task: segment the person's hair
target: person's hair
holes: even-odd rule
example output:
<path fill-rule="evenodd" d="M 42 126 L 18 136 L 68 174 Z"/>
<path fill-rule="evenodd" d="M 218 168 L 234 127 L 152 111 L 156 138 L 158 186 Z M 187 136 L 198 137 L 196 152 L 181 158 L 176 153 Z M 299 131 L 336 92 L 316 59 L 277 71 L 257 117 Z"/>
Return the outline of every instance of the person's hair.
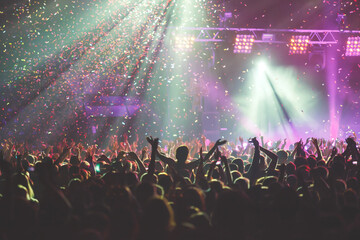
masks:
<path fill-rule="evenodd" d="M 315 156 L 312 155 L 308 157 L 307 160 L 308 164 L 311 169 L 313 169 L 316 165 L 317 164 Z"/>
<path fill-rule="evenodd" d="M 291 188 L 295 190 L 297 189 L 297 181 L 298 183 L 297 176 L 294 174 L 290 174 L 292 175 L 288 175 L 286 178 L 286 182 L 289 186 Z"/>
<path fill-rule="evenodd" d="M 130 171 L 125 174 L 125 179 L 128 186 L 131 187 L 137 185 L 139 183 L 139 179 L 137 173 L 133 172 Z"/>
<path fill-rule="evenodd" d="M 244 172 L 244 162 L 241 158 L 237 158 L 233 160 L 232 163 L 237 165 L 238 167 L 238 171 L 243 174 Z"/>
<path fill-rule="evenodd" d="M 214 190 L 219 193 L 220 192 L 222 191 L 223 187 L 223 183 L 221 181 L 214 179 L 210 181 L 209 185 L 212 190 Z"/>
<path fill-rule="evenodd" d="M 136 198 L 142 206 L 151 198 L 156 196 L 156 189 L 155 184 L 154 184 L 147 182 L 142 182 L 137 186 L 135 190 L 135 194 Z"/>
<path fill-rule="evenodd" d="M 192 214 L 189 219 L 189 222 L 194 225 L 197 230 L 204 231 L 208 231 L 210 227 L 210 219 L 208 215 L 206 213 L 202 212 L 198 212 L 193 214 Z"/>
<path fill-rule="evenodd" d="M 283 150 L 279 150 L 277 153 L 278 159 L 280 163 L 282 163 L 286 161 L 288 157 L 288 153 L 287 152 Z"/>
<path fill-rule="evenodd" d="M 247 218 L 253 214 L 253 208 L 250 200 L 248 196 L 242 191 L 226 190 L 220 193 L 215 206 L 212 217 L 212 222 L 213 226 L 227 236 L 224 236 L 224 239 L 235 239 L 237 238 L 240 230 L 242 232 L 242 236 L 246 236 L 250 232 L 246 232 L 250 230 L 251 221 Z"/>
<path fill-rule="evenodd" d="M 242 177 L 242 175 L 239 171 L 235 170 L 233 170 L 232 172 L 231 170 L 232 178 L 235 179 Z"/>
<path fill-rule="evenodd" d="M 171 176 L 166 173 L 163 172 L 158 175 L 158 184 L 163 187 L 165 194 L 167 194 L 173 184 L 173 180 Z"/>
<path fill-rule="evenodd" d="M 335 184 L 335 188 L 336 192 L 343 194 L 347 188 L 346 182 L 342 179 L 336 179 Z"/>
<path fill-rule="evenodd" d="M 147 182 L 151 183 L 156 184 L 158 183 L 158 179 L 157 175 L 153 174 L 145 173 L 141 176 L 140 181 L 143 182 Z"/>
<path fill-rule="evenodd" d="M 296 173 L 296 165 L 292 162 L 290 162 L 286 164 L 286 169 L 285 167 L 286 173 L 287 175 L 291 175 Z"/>
<path fill-rule="evenodd" d="M 238 171 L 238 166 L 236 164 L 232 163 L 230 163 L 229 166 L 230 170 L 233 171 Z"/>
<path fill-rule="evenodd" d="M 308 165 L 307 159 L 303 157 L 299 156 L 295 158 L 294 163 L 295 164 L 297 168 L 304 165 Z"/>
<path fill-rule="evenodd" d="M 205 196 L 201 189 L 200 189 L 196 187 L 192 186 L 187 188 L 183 191 L 183 196 L 184 204 L 189 207 L 193 206 L 201 210 L 201 211 L 205 211 Z"/>
<path fill-rule="evenodd" d="M 313 168 L 311 171 L 311 175 L 315 177 L 318 176 L 324 179 L 325 181 L 328 178 L 329 172 L 327 168 L 322 166 L 320 166 Z"/>
<path fill-rule="evenodd" d="M 235 179 L 234 184 L 240 189 L 244 191 L 249 189 L 250 187 L 250 180 L 248 178 L 242 177 L 238 177 L 240 178 Z"/>
<path fill-rule="evenodd" d="M 148 200 L 144 207 L 141 233 L 142 237 L 148 237 L 148 239 L 152 239 L 155 237 L 159 237 L 159 239 L 164 239 L 169 232 L 175 227 L 175 220 L 173 211 L 167 200 L 155 197 Z M 162 237 L 157 234 L 163 235 Z"/>
<path fill-rule="evenodd" d="M 80 162 L 79 158 L 77 158 L 79 157 L 74 155 L 70 157 L 70 164 L 74 166 L 79 166 Z"/>

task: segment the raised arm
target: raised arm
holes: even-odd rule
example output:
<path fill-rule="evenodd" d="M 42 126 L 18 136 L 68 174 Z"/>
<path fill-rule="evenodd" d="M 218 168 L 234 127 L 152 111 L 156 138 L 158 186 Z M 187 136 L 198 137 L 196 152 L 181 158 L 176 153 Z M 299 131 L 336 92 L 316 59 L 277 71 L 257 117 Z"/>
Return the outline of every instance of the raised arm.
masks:
<path fill-rule="evenodd" d="M 195 168 L 198 167 L 201 161 L 200 159 L 196 159 L 198 160 L 194 160 L 186 164 L 186 169 L 190 170 Z M 204 163 L 204 160 L 203 161 Z"/>
<path fill-rule="evenodd" d="M 155 156 L 158 156 L 160 160 L 172 167 L 175 167 L 175 160 L 172 159 L 167 157 L 163 154 L 159 152 L 158 151 L 157 149 L 153 149 L 151 150 L 155 152 Z M 152 145 L 154 140 L 151 136 L 146 138 L 148 142 Z"/>
<path fill-rule="evenodd" d="M 226 143 L 228 141 L 224 140 L 218 139 L 215 144 L 205 156 L 204 158 L 204 162 L 208 161 L 211 156 L 217 148 L 217 147 L 222 145 Z"/>
<path fill-rule="evenodd" d="M 233 182 L 232 175 L 230 171 L 230 168 L 226 157 L 225 156 L 221 156 L 221 160 L 225 167 L 226 178 L 227 182 L 228 185 L 231 186 Z"/>
<path fill-rule="evenodd" d="M 285 138 L 281 147 L 280 148 L 280 149 L 284 149 L 285 148 L 287 139 Z"/>
<path fill-rule="evenodd" d="M 129 158 L 137 163 L 140 173 L 139 171 L 140 176 L 144 174 L 145 172 L 146 174 L 146 169 L 143 163 L 139 158 L 135 152 L 129 152 L 128 155 Z"/>
<path fill-rule="evenodd" d="M 252 163 L 249 170 L 248 175 L 252 185 L 256 180 L 256 177 L 259 170 L 260 160 L 260 146 L 258 141 L 255 136 L 254 138 L 249 141 L 254 144 L 255 150 Z"/>
<path fill-rule="evenodd" d="M 201 137 L 202 148 L 206 151 L 207 151 L 206 138 L 203 134 Z"/>
<path fill-rule="evenodd" d="M 329 166 L 338 152 L 337 148 L 335 147 L 334 146 L 330 155 L 326 161 L 326 164 Z"/>
<path fill-rule="evenodd" d="M 316 138 L 312 138 L 311 143 L 312 141 L 312 143 L 316 149 L 317 155 L 317 161 L 321 160 L 322 159 L 323 159 L 322 153 L 319 147 L 318 140 Z"/>
<path fill-rule="evenodd" d="M 152 139 L 152 137 L 148 137 L 147 139 L 148 141 L 151 145 L 152 149 L 151 153 L 151 157 L 148 169 L 148 174 L 152 175 L 153 174 L 155 173 L 155 160 L 157 152 L 157 148 L 158 146 L 159 140 L 158 138 Z"/>
<path fill-rule="evenodd" d="M 302 140 L 302 138 L 297 144 L 295 150 L 293 151 L 296 151 L 295 156 L 296 157 L 300 156 L 302 157 L 306 157 L 305 150 L 304 152 L 303 145 L 304 147 Z"/>
<path fill-rule="evenodd" d="M 260 151 L 264 152 L 271 160 L 270 165 L 269 163 L 268 171 L 274 171 L 276 168 L 278 160 L 278 156 L 274 153 L 271 151 L 260 146 Z"/>
<path fill-rule="evenodd" d="M 205 179 L 204 173 L 203 170 L 203 166 L 204 160 L 202 152 L 202 148 L 201 146 L 199 153 L 200 157 L 199 161 L 200 159 L 199 165 L 197 169 L 195 178 L 195 182 L 197 185 L 200 181 Z"/>
<path fill-rule="evenodd" d="M 156 150 L 157 155 L 161 161 L 170 166 L 173 167 L 175 166 L 175 160 L 166 156 L 165 155 L 161 153 Z"/>
<path fill-rule="evenodd" d="M 56 160 L 54 164 L 56 165 L 60 165 L 66 158 L 70 153 L 70 149 L 72 148 L 66 146 L 66 147 L 63 148 L 63 152 L 60 155 Z"/>
<path fill-rule="evenodd" d="M 221 139 L 217 140 L 215 144 L 212 148 L 205 156 L 203 160 L 203 162 L 207 162 L 217 147 L 222 145 L 226 143 L 228 141 L 224 140 L 219 140 Z M 195 168 L 199 165 L 200 161 L 200 159 L 198 159 L 186 164 L 186 168 L 190 170 Z"/>
<path fill-rule="evenodd" d="M 89 163 L 90 164 L 90 168 L 89 169 L 92 176 L 95 176 L 96 174 L 94 162 L 93 158 L 94 160 L 94 158 L 93 154 L 91 152 L 87 152 L 87 155 L 85 161 Z"/>

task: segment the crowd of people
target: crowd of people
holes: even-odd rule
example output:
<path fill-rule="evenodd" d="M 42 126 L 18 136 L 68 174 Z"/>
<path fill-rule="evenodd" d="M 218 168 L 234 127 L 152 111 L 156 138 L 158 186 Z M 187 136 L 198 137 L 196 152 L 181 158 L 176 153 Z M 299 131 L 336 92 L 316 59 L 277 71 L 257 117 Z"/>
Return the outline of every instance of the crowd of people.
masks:
<path fill-rule="evenodd" d="M 5 240 L 20 239 L 72 239 L 103 240 L 122 239 L 126 240 L 159 239 L 354 239 L 360 239 L 360 217 L 359 213 L 360 179 L 358 163 L 360 156 L 355 135 L 342 141 L 311 138 L 291 144 L 284 139 L 274 142 L 264 142 L 263 137 L 250 139 L 245 142 L 241 137 L 234 142 L 223 140 L 212 142 L 204 137 L 187 141 L 180 138 L 170 142 L 147 136 L 147 146 L 140 146 L 138 137 L 134 142 L 130 142 L 125 134 L 121 139 L 113 135 L 106 150 L 95 145 L 87 146 L 64 139 L 54 146 L 44 145 L 42 149 L 32 149 L 26 144 L 16 143 L 9 139 L 2 139 L 0 159 L 0 238 Z"/>

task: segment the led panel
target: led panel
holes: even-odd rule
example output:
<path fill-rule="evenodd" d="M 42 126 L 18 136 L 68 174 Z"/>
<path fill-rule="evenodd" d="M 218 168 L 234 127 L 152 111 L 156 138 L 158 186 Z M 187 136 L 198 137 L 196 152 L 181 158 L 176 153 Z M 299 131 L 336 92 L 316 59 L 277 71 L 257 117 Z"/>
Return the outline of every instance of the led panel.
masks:
<path fill-rule="evenodd" d="M 306 54 L 307 52 L 308 47 L 309 43 L 309 36 L 305 35 L 295 35 L 291 37 L 291 38 L 289 46 L 289 53 L 290 55 L 297 54 Z"/>
<path fill-rule="evenodd" d="M 345 55 L 348 56 L 360 56 L 360 37 L 348 37 L 346 48 L 346 51 Z"/>
<path fill-rule="evenodd" d="M 181 52 L 189 52 L 193 50 L 194 43 L 195 41 L 195 37 L 193 36 L 188 36 L 180 35 L 175 37 L 175 43 L 174 47 L 176 51 Z"/>
<path fill-rule="evenodd" d="M 254 41 L 255 41 L 254 36 L 255 35 L 247 35 L 237 34 L 236 36 L 234 48 L 234 53 L 244 53 L 248 54 L 251 53 Z"/>

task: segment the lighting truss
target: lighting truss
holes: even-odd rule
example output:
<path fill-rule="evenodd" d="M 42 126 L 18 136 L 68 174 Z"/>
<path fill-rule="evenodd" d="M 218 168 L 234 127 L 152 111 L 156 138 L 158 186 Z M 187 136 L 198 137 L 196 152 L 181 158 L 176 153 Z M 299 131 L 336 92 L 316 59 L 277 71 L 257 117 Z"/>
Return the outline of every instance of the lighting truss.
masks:
<path fill-rule="evenodd" d="M 296 34 L 309 35 L 309 44 L 314 45 L 328 45 L 337 44 L 339 40 L 339 36 L 345 34 L 360 34 L 360 30 L 329 30 L 307 29 L 273 29 L 251 28 L 220 28 L 188 27 L 171 27 L 177 31 L 175 32 L 188 31 L 193 31 L 195 38 L 194 42 L 222 42 L 226 39 L 225 33 L 228 32 L 245 33 L 254 36 L 254 43 L 271 43 L 288 44 L 288 39 L 280 37 L 288 35 L 287 36 Z M 268 38 L 262 39 L 263 34 L 273 34 L 275 38 Z"/>

